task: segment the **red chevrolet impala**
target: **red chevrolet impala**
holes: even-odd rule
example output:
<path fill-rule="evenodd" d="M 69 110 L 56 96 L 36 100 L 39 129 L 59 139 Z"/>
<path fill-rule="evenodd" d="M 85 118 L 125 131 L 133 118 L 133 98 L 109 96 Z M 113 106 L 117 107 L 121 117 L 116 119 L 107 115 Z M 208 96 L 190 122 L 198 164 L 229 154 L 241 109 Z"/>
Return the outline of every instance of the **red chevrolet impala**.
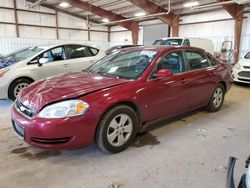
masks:
<path fill-rule="evenodd" d="M 227 64 L 220 62 L 211 55 L 201 49 L 189 47 L 159 47 L 139 47 L 122 50 L 107 56 L 82 72 L 53 77 L 37 82 L 22 90 L 11 109 L 12 125 L 16 134 L 27 142 L 37 147 L 56 149 L 68 149 L 86 146 L 95 142 L 102 151 L 114 153 L 124 150 L 135 138 L 137 133 L 142 131 L 148 124 L 158 120 L 170 117 L 205 106 L 212 112 L 218 111 L 222 106 L 225 94 L 231 86 L 231 69 Z"/>

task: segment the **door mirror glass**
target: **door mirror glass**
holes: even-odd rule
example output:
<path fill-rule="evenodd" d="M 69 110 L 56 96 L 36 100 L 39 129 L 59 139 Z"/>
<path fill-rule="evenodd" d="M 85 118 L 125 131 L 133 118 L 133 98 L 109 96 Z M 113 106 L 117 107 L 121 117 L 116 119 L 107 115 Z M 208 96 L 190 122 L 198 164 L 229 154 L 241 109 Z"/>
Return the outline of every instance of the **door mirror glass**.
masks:
<path fill-rule="evenodd" d="M 174 76 L 173 75 L 172 71 L 171 71 L 168 69 L 163 69 L 159 70 L 157 73 L 156 72 L 154 76 L 157 78 L 166 78 Z"/>
<path fill-rule="evenodd" d="M 38 61 L 39 66 L 40 66 L 49 62 L 49 59 L 47 58 L 40 58 Z"/>

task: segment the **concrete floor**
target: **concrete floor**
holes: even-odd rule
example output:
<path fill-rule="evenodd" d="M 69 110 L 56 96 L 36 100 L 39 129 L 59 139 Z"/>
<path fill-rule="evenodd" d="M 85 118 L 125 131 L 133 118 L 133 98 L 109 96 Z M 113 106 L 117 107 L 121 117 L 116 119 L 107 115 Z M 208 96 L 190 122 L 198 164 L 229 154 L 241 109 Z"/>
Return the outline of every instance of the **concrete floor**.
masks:
<path fill-rule="evenodd" d="M 10 119 L 9 110 L 11 102 L 0 100 L 0 187 L 19 187 L 32 188 L 36 187 L 47 188 L 53 187 L 96 188 L 110 188 L 114 187 L 127 188 L 178 188 L 182 187 L 189 188 L 204 188 L 225 187 L 226 173 L 226 168 L 229 155 L 239 158 L 236 165 L 235 173 L 237 177 L 235 182 L 238 182 L 241 174 L 245 171 L 244 166 L 244 162 L 250 153 L 250 86 L 238 85 L 234 85 L 226 97 L 222 110 L 217 113 L 210 113 L 198 111 L 182 117 L 174 121 L 162 122 L 164 126 L 160 126 L 139 137 L 134 145 L 122 153 L 111 155 L 104 154 L 99 151 L 97 147 L 93 145 L 87 148 L 73 151 L 46 151 L 35 148 L 21 141 L 17 136 L 13 134 L 10 125 Z"/>

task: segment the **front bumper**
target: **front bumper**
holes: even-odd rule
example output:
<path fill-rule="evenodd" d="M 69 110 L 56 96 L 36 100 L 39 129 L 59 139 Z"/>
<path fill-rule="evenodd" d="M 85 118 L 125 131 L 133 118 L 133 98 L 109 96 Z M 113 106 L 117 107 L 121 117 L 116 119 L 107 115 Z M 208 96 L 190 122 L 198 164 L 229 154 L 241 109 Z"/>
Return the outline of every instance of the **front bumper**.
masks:
<path fill-rule="evenodd" d="M 24 116 L 17 111 L 14 103 L 11 108 L 11 113 L 12 125 L 13 129 L 18 136 L 24 139 L 24 141 L 32 145 L 40 148 L 53 149 L 73 149 L 83 147 L 91 144 L 94 140 L 96 126 L 98 122 L 98 119 L 91 116 L 91 114 L 94 112 L 88 111 L 82 116 L 60 119 L 45 119 L 37 117 L 30 119 Z M 23 134 L 20 134 L 22 131 L 23 130 Z"/>
<path fill-rule="evenodd" d="M 238 70 L 234 68 L 233 71 L 233 81 L 236 82 L 246 83 L 250 84 L 250 70 L 243 70 L 245 69 L 241 70 Z M 243 73 L 249 73 L 247 74 L 241 74 Z"/>

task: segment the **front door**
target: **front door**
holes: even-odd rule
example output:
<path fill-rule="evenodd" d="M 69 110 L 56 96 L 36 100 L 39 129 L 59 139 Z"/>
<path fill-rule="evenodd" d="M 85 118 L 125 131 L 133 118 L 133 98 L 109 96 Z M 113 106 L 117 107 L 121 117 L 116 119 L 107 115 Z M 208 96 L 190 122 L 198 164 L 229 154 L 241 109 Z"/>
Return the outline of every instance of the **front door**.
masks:
<path fill-rule="evenodd" d="M 66 62 L 69 66 L 72 72 L 73 71 L 79 71 L 83 70 L 87 68 L 95 62 L 96 58 L 93 53 L 88 46 L 78 45 L 79 44 L 75 45 L 71 44 L 73 45 L 66 45 L 65 47 L 68 60 L 66 60 Z"/>
<path fill-rule="evenodd" d="M 188 105 L 187 100 L 188 93 L 187 80 L 185 69 L 185 65 L 182 51 L 173 51 L 166 54 L 156 66 L 146 85 L 145 98 L 147 102 L 146 103 L 148 111 L 147 112 L 147 121 L 151 121 L 168 116 L 172 114 L 180 113 L 186 110 Z M 172 71 L 173 75 L 172 77 L 159 79 L 154 77 L 154 74 L 161 69 L 168 69 Z"/>

